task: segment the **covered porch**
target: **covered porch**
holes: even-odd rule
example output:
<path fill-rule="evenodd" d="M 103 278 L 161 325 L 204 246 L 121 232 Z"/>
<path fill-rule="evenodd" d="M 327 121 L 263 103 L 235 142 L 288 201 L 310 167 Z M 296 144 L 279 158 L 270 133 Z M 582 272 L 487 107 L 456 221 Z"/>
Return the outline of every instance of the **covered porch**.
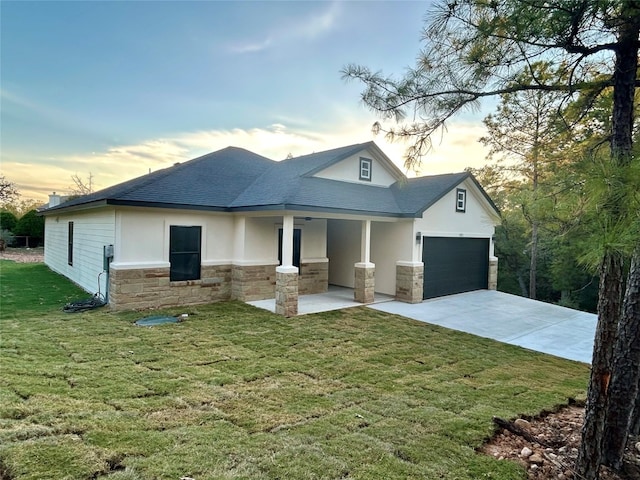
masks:
<path fill-rule="evenodd" d="M 377 302 L 376 298 L 389 300 L 394 298 L 406 301 L 422 300 L 421 292 L 416 286 L 422 286 L 422 263 L 413 261 L 420 251 L 414 244 L 414 222 L 410 219 L 359 216 L 342 214 L 315 216 L 284 214 L 279 225 L 278 265 L 275 269 L 275 301 L 266 301 L 259 305 L 285 316 L 290 316 L 332 309 L 330 305 L 340 308 Z M 327 297 L 322 295 L 332 285 L 343 287 L 341 291 L 333 289 Z M 244 301 L 263 301 L 249 298 Z"/>

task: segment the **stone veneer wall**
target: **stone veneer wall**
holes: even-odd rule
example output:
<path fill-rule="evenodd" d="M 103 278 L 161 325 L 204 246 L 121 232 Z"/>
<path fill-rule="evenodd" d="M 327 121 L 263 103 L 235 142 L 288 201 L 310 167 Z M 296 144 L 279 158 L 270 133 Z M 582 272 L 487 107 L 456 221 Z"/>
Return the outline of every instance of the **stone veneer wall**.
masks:
<path fill-rule="evenodd" d="M 169 281 L 170 268 L 129 269 L 111 269 L 109 277 L 109 305 L 114 310 L 131 310 L 206 303 L 230 299 L 231 293 L 232 266 L 228 265 L 221 266 L 201 266 L 201 280 L 173 282 Z"/>
<path fill-rule="evenodd" d="M 300 270 L 300 275 L 298 281 L 299 295 L 323 293 L 328 290 L 328 262 L 311 262 L 309 263 L 301 263 Z"/>
<path fill-rule="evenodd" d="M 269 299 L 275 297 L 276 276 L 276 265 L 267 265 L 247 266 L 233 265 L 232 277 L 231 298 L 243 301 L 251 301 Z"/>
<path fill-rule="evenodd" d="M 236 299 L 243 301 L 270 299 L 276 297 L 276 265 L 245 266 L 233 265 L 222 266 L 201 266 L 201 280 L 174 282 L 169 281 L 170 268 L 129 269 L 111 269 L 109 280 L 109 302 L 112 310 L 131 310 L 206 303 L 223 300 Z M 328 289 L 328 262 L 310 262 L 301 265 L 299 281 L 299 294 L 325 293 Z"/>
<path fill-rule="evenodd" d="M 415 265 L 411 266 L 403 265 L 396 265 L 396 298 L 397 300 L 409 303 L 419 303 L 423 301 L 424 265 Z"/>
<path fill-rule="evenodd" d="M 489 290 L 497 290 L 498 268 L 498 259 L 496 258 L 489 261 L 488 287 Z"/>

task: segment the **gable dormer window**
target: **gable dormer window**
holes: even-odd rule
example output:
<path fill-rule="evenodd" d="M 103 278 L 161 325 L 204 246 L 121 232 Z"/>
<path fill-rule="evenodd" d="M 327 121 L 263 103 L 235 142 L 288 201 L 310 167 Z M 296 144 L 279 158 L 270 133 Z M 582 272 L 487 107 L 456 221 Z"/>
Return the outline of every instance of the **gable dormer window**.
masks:
<path fill-rule="evenodd" d="M 360 170 L 359 179 L 366 181 L 371 181 L 372 160 L 366 158 L 360 157 Z"/>
<path fill-rule="evenodd" d="M 456 212 L 459 212 L 464 213 L 466 210 L 466 190 L 464 189 L 458 188 L 456 191 Z"/>

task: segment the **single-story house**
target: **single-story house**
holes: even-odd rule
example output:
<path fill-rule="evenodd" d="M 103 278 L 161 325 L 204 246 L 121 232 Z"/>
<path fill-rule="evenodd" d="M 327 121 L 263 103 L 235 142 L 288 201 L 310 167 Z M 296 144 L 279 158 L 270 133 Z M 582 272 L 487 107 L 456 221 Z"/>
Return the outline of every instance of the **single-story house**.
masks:
<path fill-rule="evenodd" d="M 274 161 L 241 148 L 229 147 L 55 206 L 55 198 L 41 214 L 45 216 L 45 264 L 89 291 L 107 293 L 111 308 L 119 310 L 203 303 L 231 299 L 246 301 L 276 298 L 276 311 L 286 316 L 297 315 L 298 295 L 326 292 L 329 284 L 353 288 L 355 302 L 370 303 L 377 292 L 395 296 L 399 300 L 415 303 L 427 298 L 479 289 L 496 289 L 498 259 L 494 257 L 493 230 L 500 220 L 499 211 L 475 178 L 469 172 L 407 178 L 373 141 L 278 161 Z"/>

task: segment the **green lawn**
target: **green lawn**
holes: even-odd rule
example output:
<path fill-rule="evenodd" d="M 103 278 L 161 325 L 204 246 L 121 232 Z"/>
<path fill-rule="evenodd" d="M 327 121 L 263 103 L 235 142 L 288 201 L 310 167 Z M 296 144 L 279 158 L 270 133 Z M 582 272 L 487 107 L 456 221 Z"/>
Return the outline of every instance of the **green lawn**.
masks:
<path fill-rule="evenodd" d="M 492 416 L 532 415 L 565 402 L 568 397 L 583 397 L 589 373 L 585 366 L 361 307 L 288 319 L 236 302 L 169 310 L 167 314 L 191 313 L 187 322 L 148 328 L 132 324 L 145 313 L 114 314 L 105 309 L 77 314 L 61 313 L 64 302 L 84 295 L 62 278 L 41 266 L 0 261 L 0 479 L 102 479 L 107 480 L 178 479 L 182 476 L 204 479 L 523 479 L 524 471 L 514 463 L 482 456 L 474 451 L 493 431 Z"/>

